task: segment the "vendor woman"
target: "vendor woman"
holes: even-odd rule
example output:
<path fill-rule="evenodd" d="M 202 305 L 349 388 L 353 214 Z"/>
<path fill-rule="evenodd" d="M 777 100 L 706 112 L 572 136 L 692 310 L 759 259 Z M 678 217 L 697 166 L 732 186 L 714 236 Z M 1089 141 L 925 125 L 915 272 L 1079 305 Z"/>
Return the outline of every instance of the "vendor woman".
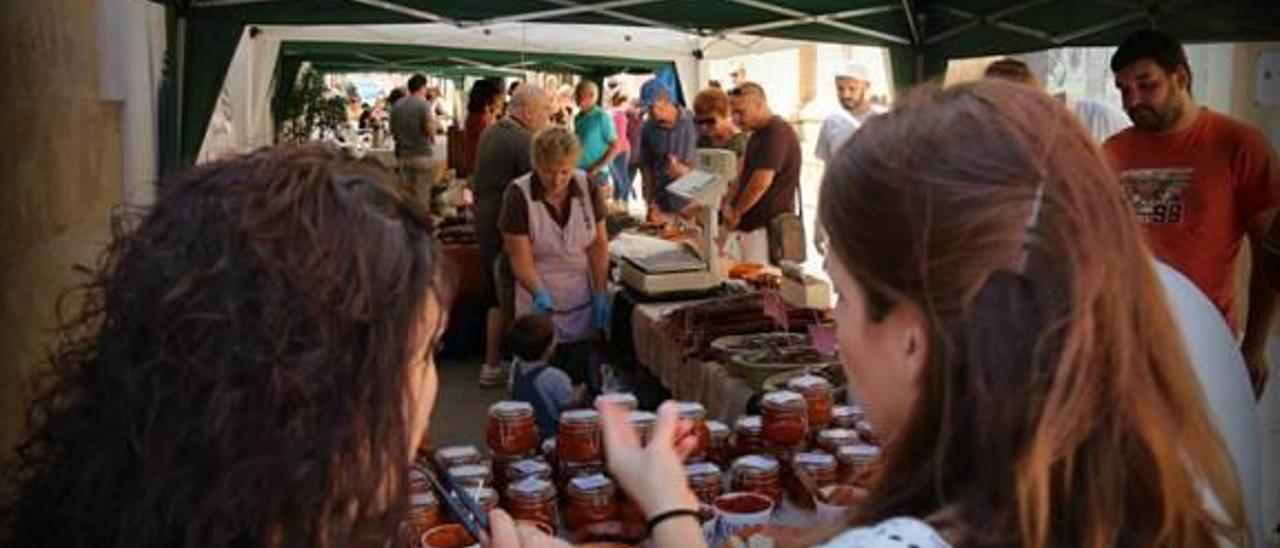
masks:
<path fill-rule="evenodd" d="M 537 133 L 532 144 L 532 172 L 517 179 L 505 191 L 499 225 L 508 259 L 516 282 L 516 316 L 532 313 L 551 314 L 559 342 L 552 363 L 567 370 L 575 384 L 586 382 L 593 393 L 600 386 L 592 363 L 592 342 L 608 324 L 611 304 L 607 291 L 607 274 L 609 262 L 604 200 L 597 188 L 588 183 L 585 173 L 577 168 L 581 148 L 574 134 L 563 128 L 553 127 Z"/>

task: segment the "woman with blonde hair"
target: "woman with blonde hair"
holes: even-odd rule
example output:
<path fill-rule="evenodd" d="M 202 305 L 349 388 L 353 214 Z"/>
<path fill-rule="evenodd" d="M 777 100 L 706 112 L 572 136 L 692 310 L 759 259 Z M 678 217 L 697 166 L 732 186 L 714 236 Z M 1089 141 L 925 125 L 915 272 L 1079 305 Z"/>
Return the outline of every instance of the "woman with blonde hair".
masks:
<path fill-rule="evenodd" d="M 532 313 L 550 315 L 556 328 L 558 344 L 553 363 L 566 369 L 576 383 L 586 382 L 593 392 L 599 388 L 599 379 L 592 365 L 593 342 L 608 326 L 611 311 L 607 283 L 609 260 L 605 202 L 597 186 L 588 183 L 585 172 L 576 168 L 582 149 L 575 135 L 566 128 L 555 126 L 542 130 L 533 137 L 531 158 L 533 171 L 514 180 L 505 192 L 499 222 L 505 250 L 516 285 L 516 317 Z"/>
<path fill-rule="evenodd" d="M 921 89 L 890 113 L 870 120 L 829 164 L 821 192 L 819 221 L 829 235 L 825 258 L 838 296 L 835 320 L 842 365 L 884 444 L 883 467 L 844 528 L 810 540 L 833 546 L 1238 546 L 1249 542 L 1238 482 L 1187 358 L 1134 219 L 1100 153 L 1071 114 L 1050 97 L 1013 83 L 985 80 L 945 89 Z M 698 520 L 682 510 L 697 508 L 677 461 L 689 443 L 670 425 L 643 448 L 621 412 L 604 409 L 606 450 L 613 475 L 652 519 L 655 546 L 702 546 Z M 495 522 L 499 547 L 544 542 L 531 532 L 516 532 L 500 514 Z"/>

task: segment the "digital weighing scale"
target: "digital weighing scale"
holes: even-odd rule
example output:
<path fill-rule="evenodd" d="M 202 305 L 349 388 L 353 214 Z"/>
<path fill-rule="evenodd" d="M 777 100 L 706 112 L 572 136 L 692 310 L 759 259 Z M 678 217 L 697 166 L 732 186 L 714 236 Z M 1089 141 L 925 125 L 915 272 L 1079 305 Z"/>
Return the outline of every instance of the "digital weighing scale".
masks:
<path fill-rule="evenodd" d="M 698 165 L 694 170 L 673 182 L 668 188 L 671 192 L 702 205 L 697 215 L 699 237 L 697 243 L 671 242 L 658 238 L 634 234 L 620 235 L 618 245 L 622 283 L 631 289 L 647 296 L 701 292 L 712 290 L 720 286 L 726 278 L 727 269 L 721 256 L 716 239 L 719 232 L 719 206 L 730 181 L 737 177 L 737 156 L 731 151 L 719 149 L 698 149 Z"/>

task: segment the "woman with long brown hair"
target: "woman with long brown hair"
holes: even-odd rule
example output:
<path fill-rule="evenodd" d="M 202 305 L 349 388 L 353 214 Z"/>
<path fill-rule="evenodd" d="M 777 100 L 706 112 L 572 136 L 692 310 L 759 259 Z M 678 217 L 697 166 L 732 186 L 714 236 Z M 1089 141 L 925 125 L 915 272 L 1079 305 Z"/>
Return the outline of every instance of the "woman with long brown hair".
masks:
<path fill-rule="evenodd" d="M 828 236 L 826 259 L 839 299 L 835 313 L 841 361 L 885 446 L 884 466 L 843 534 L 827 535 L 830 546 L 1204 546 L 1249 543 L 1238 483 L 1191 369 L 1135 223 L 1102 156 L 1069 112 L 1048 96 L 1007 82 L 983 81 L 948 88 L 920 90 L 888 114 L 870 120 L 827 167 L 818 217 Z M 677 463 L 681 447 L 676 433 L 641 449 L 623 416 L 606 409 L 606 451 L 617 479 L 651 517 L 695 504 Z M 658 546 L 702 546 L 696 520 L 682 513 L 654 528 Z M 495 537 L 512 543 L 516 537 L 506 532 Z"/>
<path fill-rule="evenodd" d="M 40 394 L 30 409 L 28 435 L 19 448 L 12 493 L 0 509 L 0 544 L 27 547 L 140 547 L 201 546 L 306 547 L 386 546 L 397 534 L 408 501 L 406 479 L 410 457 L 424 435 L 437 388 L 432 349 L 444 325 L 445 301 L 425 212 L 398 191 L 385 168 L 352 160 L 334 148 L 312 146 L 264 151 L 198 167 L 160 183 L 157 201 L 135 230 L 116 236 L 91 280 L 75 295 L 84 307 L 62 330 Z"/>

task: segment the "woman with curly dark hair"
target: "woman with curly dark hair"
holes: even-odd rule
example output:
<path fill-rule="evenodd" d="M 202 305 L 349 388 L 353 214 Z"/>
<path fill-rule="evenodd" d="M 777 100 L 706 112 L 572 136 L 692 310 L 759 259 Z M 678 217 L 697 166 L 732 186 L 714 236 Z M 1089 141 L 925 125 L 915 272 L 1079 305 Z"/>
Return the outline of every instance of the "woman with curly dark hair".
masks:
<path fill-rule="evenodd" d="M 311 146 L 264 151 L 191 169 L 160 184 L 156 204 L 134 230 L 113 239 L 93 279 L 82 287 L 82 311 L 62 329 L 44 384 L 30 410 L 29 433 L 19 448 L 11 498 L 4 504 L 0 537 L 18 547 L 120 547 L 197 546 L 310 547 L 385 546 L 395 538 L 407 501 L 405 481 L 411 456 L 424 435 L 438 383 L 431 350 L 444 326 L 444 300 L 426 214 L 396 190 L 384 168 L 352 160 L 333 148 Z"/>

